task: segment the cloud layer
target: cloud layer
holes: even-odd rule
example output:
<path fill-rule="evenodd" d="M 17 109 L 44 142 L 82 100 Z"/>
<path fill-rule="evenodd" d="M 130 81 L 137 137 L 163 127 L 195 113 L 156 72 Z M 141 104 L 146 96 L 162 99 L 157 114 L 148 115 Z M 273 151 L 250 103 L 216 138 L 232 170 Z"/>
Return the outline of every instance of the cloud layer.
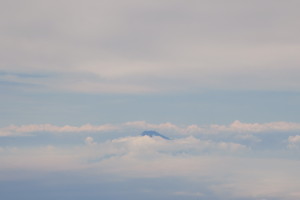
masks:
<path fill-rule="evenodd" d="M 76 145 L 60 147 L 54 145 L 23 147 L 3 147 L 0 152 L 1 158 L 0 175 L 0 182 L 4 180 L 29 180 L 36 176 L 39 177 L 43 174 L 59 173 L 64 174 L 68 171 L 75 177 L 80 177 L 79 182 L 83 179 L 85 184 L 94 181 L 98 183 L 119 185 L 120 181 L 134 188 L 136 193 L 141 192 L 145 195 L 152 185 L 151 181 L 163 182 L 169 178 L 176 178 L 182 184 L 179 189 L 170 185 L 167 191 L 155 191 L 156 196 L 167 192 L 167 198 L 178 197 L 192 199 L 199 196 L 209 199 L 277 199 L 284 199 L 295 200 L 300 197 L 298 191 L 300 184 L 298 179 L 300 162 L 295 156 L 291 159 L 282 158 L 277 154 L 287 153 L 285 149 L 278 149 L 271 154 L 263 151 L 253 149 L 249 146 L 233 142 L 225 141 L 203 140 L 192 136 L 179 138 L 171 140 L 166 140 L 160 137 L 136 136 L 119 137 L 112 140 L 103 141 L 95 139 L 91 136 L 84 138 L 81 145 Z M 138 180 L 150 181 L 148 187 L 140 187 L 131 181 Z M 289 141 L 294 142 L 298 136 L 289 137 Z M 68 184 L 74 184 L 74 180 L 70 179 Z M 21 176 L 13 175 L 17 171 Z M 124 199 L 131 199 L 129 195 Z M 58 177 L 55 181 L 61 182 Z M 167 187 L 161 184 L 160 187 Z M 23 169 L 27 173 L 22 173 Z M 164 199 L 161 195 L 160 199 Z"/>
<path fill-rule="evenodd" d="M 85 93 L 145 93 L 178 91 L 197 91 L 204 88 L 225 89 L 252 89 L 259 90 L 263 89 L 299 91 L 300 85 L 298 77 L 299 71 L 299 28 L 298 23 L 299 13 L 297 9 L 299 2 L 293 0 L 286 2 L 260 1 L 256 0 L 246 3 L 232 0 L 225 3 L 220 1 L 215 2 L 207 1 L 195 2 L 167 1 L 145 1 L 127 0 L 126 2 L 118 0 L 109 2 L 90 0 L 86 2 L 65 0 L 59 3 L 55 1 L 44 1 L 43 4 L 34 0 L 24 1 L 5 1 L 1 7 L 1 18 L 2 33 L 0 38 L 1 46 L 1 81 L 16 88 L 20 87 L 33 90 L 66 91 Z"/>
<path fill-rule="evenodd" d="M 169 178 L 176 178 L 183 184 L 180 189 L 172 186 L 162 199 L 186 197 L 188 199 L 199 197 L 210 199 L 264 199 L 273 198 L 294 200 L 299 198 L 299 192 L 300 182 L 295 177 L 299 176 L 299 170 L 300 165 L 298 157 L 299 151 L 299 124 L 287 122 L 255 123 L 243 123 L 237 120 L 228 125 L 197 125 L 181 126 L 169 123 L 153 124 L 141 121 L 118 124 L 92 125 L 74 126 L 34 125 L 12 126 L 1 128 L 2 138 L 0 153 L 1 157 L 0 182 L 6 180 L 29 180 L 33 177 L 55 173 L 64 173 L 69 170 L 73 177 L 79 176 L 79 184 L 82 178 L 103 183 L 116 185 L 121 181 L 127 184 L 135 180 L 154 181 L 164 182 Z M 141 130 L 157 130 L 173 139 L 167 140 L 160 137 L 140 136 Z M 142 187 L 136 191 L 143 194 L 150 189 Z M 134 182 L 130 187 L 137 187 Z M 163 195 L 161 190 L 157 195 Z M 18 171 L 18 176 L 13 174 Z M 33 172 L 40 175 L 32 175 Z M 132 198 L 129 194 L 126 198 Z"/>
<path fill-rule="evenodd" d="M 209 125 L 195 125 L 181 126 L 167 122 L 168 123 L 154 124 L 148 123 L 144 121 L 140 121 L 128 122 L 120 124 L 113 124 L 95 125 L 87 124 L 80 126 L 73 126 L 67 125 L 63 126 L 59 126 L 48 124 L 41 124 L 23 125 L 19 126 L 13 125 L 6 127 L 0 128 L 0 136 L 4 136 L 17 135 L 29 133 L 40 132 L 62 133 L 73 132 L 73 133 L 80 132 L 107 132 L 125 130 L 125 131 L 132 130 L 156 130 L 166 132 L 175 135 L 188 135 L 211 134 L 215 134 L 224 132 L 231 133 L 252 133 L 275 132 L 287 132 L 300 131 L 300 123 L 284 122 L 256 123 L 244 123 L 237 120 L 232 123 L 228 125 L 219 125 L 215 124 Z"/>

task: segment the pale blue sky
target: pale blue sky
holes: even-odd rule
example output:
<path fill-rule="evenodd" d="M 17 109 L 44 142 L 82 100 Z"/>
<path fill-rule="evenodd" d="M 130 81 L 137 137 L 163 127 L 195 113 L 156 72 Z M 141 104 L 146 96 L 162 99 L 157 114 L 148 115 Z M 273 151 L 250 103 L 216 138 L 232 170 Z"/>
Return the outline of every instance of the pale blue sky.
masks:
<path fill-rule="evenodd" d="M 11 88 L 16 86 L 6 86 L 9 90 L 2 88 L 1 111 L 5 116 L 1 121 L 1 126 L 43 123 L 50 123 L 60 125 L 80 125 L 88 123 L 96 124 L 115 123 L 144 120 L 153 123 L 169 122 L 186 125 L 193 124 L 227 124 L 237 120 L 245 122 L 258 122 L 262 123 L 276 121 L 282 121 L 299 122 L 300 116 L 300 93 L 296 92 L 281 91 L 228 91 L 214 90 L 190 93 L 187 92 L 164 94 L 90 94 L 42 92 L 26 92 L 18 90 L 12 91 Z"/>

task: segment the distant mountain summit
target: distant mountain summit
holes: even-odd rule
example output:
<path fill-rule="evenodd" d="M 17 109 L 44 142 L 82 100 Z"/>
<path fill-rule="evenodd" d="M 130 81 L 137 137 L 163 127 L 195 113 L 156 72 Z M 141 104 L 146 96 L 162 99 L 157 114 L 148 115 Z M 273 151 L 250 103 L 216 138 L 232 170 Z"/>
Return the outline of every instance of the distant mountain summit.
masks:
<path fill-rule="evenodd" d="M 151 131 L 153 130 L 149 131 L 145 131 L 141 133 L 141 136 L 147 136 L 152 137 L 157 136 L 167 140 L 169 140 L 171 139 L 155 131 Z"/>

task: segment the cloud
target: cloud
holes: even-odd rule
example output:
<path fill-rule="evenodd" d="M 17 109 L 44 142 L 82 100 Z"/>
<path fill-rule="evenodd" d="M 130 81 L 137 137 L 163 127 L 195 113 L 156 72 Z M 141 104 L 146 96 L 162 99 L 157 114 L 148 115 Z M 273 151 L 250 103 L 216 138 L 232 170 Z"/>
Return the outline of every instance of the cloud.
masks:
<path fill-rule="evenodd" d="M 79 170 L 85 168 L 85 166 L 78 163 L 82 155 L 76 155 L 77 151 L 74 155 L 75 149 L 61 149 L 54 146 L 46 145 L 48 146 L 31 147 L 27 148 L 17 147 L 11 147 L 3 148 L 3 151 L 1 153 L 1 161 L 2 165 L 0 168 L 0 172 L 5 171 L 14 170 L 18 171 L 23 170 L 41 172 L 55 172 L 67 170 Z M 10 175 L 2 177 L 2 179 L 9 178 L 15 179 L 15 177 Z M 74 151 L 73 153 L 70 151 Z"/>
<path fill-rule="evenodd" d="M 284 122 L 258 123 L 243 123 L 237 120 L 232 123 L 228 125 L 218 125 L 214 124 L 210 125 L 193 125 L 181 126 L 167 122 L 167 123 L 156 124 L 148 123 L 145 121 L 138 121 L 128 122 L 120 124 L 113 124 L 95 125 L 87 124 L 80 126 L 73 126 L 67 125 L 63 126 L 59 126 L 48 124 L 39 124 L 25 125 L 17 126 L 13 125 L 1 128 L 0 129 L 0 136 L 19 135 L 24 133 L 43 132 L 63 133 L 70 132 L 97 132 L 126 131 L 124 132 L 132 131 L 155 130 L 170 134 L 171 135 L 182 135 L 180 136 L 189 135 L 214 134 L 223 133 L 237 133 L 235 134 L 243 133 L 243 135 L 237 135 L 237 138 L 245 139 L 256 140 L 252 134 L 258 133 L 277 132 L 291 132 L 300 130 L 300 123 Z"/>
<path fill-rule="evenodd" d="M 218 125 L 214 124 L 210 125 L 194 125 L 196 124 L 185 126 L 179 126 L 171 123 L 153 124 L 148 123 L 144 121 L 140 121 L 130 122 L 124 123 L 125 126 L 136 127 L 134 128 L 152 129 L 166 131 L 173 131 L 184 134 L 210 133 L 234 132 L 235 133 L 250 133 L 273 132 L 271 131 L 279 132 L 283 132 L 296 131 L 300 130 L 300 123 L 284 122 L 258 123 L 244 123 L 237 120 L 232 123 L 228 125 Z"/>
<path fill-rule="evenodd" d="M 173 159 L 177 157 L 183 159 L 187 159 L 191 156 L 201 155 L 208 153 L 214 155 L 222 154 L 223 155 L 234 155 L 237 153 L 247 153 L 249 149 L 245 146 L 237 143 L 229 142 L 216 142 L 208 140 L 201 140 L 191 136 L 172 140 L 166 140 L 160 137 L 139 136 L 131 137 L 122 137 L 111 140 L 103 141 L 97 141 L 92 137 L 89 136 L 84 139 L 86 145 L 78 144 L 67 147 L 59 147 L 54 145 L 40 146 L 42 145 L 25 147 L 21 146 L 17 146 L 1 148 L 2 162 L 2 168 L 6 168 L 10 166 L 17 169 L 19 165 L 23 167 L 37 169 L 42 166 L 42 170 L 51 170 L 53 165 L 57 162 L 57 167 L 52 170 L 54 170 L 67 168 L 71 165 L 77 169 L 96 166 L 104 166 L 108 163 L 121 162 L 127 163 L 132 161 L 137 162 L 142 161 L 146 162 L 157 161 L 161 159 Z M 112 166 L 104 170 L 114 169 L 115 167 Z M 45 160 L 48 159 L 47 162 L 40 163 L 41 160 Z M 45 167 L 48 163 L 49 167 Z M 21 164 L 26 161 L 26 164 Z"/>
<path fill-rule="evenodd" d="M 229 199 L 250 198 L 250 199 L 279 198 L 293 200 L 298 198 L 298 190 L 300 183 L 298 179 L 300 162 L 296 159 L 292 159 L 276 157 L 279 152 L 274 152 L 274 156 L 269 157 L 270 153 L 266 156 L 259 150 L 253 151 L 245 146 L 234 142 L 216 141 L 199 139 L 192 136 L 168 140 L 158 137 L 141 136 L 116 138 L 112 140 L 98 141 L 91 136 L 83 138 L 87 145 L 78 145 L 59 147 L 55 146 L 21 147 L 5 147 L 0 151 L 1 157 L 0 180 L 21 179 L 12 173 L 26 169 L 26 173 L 33 171 L 38 177 L 42 173 L 56 172 L 65 173 L 65 171 L 94 180 L 98 183 L 103 181 L 103 176 L 108 177 L 110 181 L 123 181 L 129 184 L 131 180 L 147 179 L 159 181 L 169 177 L 184 181 L 187 185 L 180 188 L 169 188 L 167 192 L 172 195 L 189 197 L 198 196 L 206 197 L 208 193 L 220 198 L 225 197 Z M 203 185 L 207 190 L 200 190 Z M 21 178 L 26 180 L 26 174 Z M 291 137 L 291 141 L 298 137 Z"/>
<path fill-rule="evenodd" d="M 93 141 L 95 140 L 91 137 L 86 137 L 85 139 L 85 143 L 90 146 L 93 145 L 95 145 L 97 143 Z"/>
<path fill-rule="evenodd" d="M 25 3 L 5 2 L 0 11 L 1 15 L 0 20 L 3 30 L 0 38 L 1 46 L 1 70 L 12 73 L 40 73 L 52 76 L 38 79 L 28 79 L 20 77 L 12 77 L 13 81 L 41 86 L 40 90 L 69 91 L 83 93 L 160 93 L 178 91 L 198 91 L 202 89 L 212 88 L 216 89 L 289 90 L 299 91 L 300 84 L 297 75 L 299 71 L 299 45 L 298 10 L 299 2 L 293 1 L 288 3 L 282 2 L 270 3 L 255 0 L 245 5 L 233 1 L 225 3 L 221 2 L 193 2 L 185 3 L 178 1 L 143 1 L 129 0 L 125 3 L 119 0 L 111 2 L 90 0 L 85 4 L 77 0 L 72 1 L 64 0 L 58 7 L 56 2 L 46 0 L 43 4 L 30 0 Z M 12 79 L 6 76 L 5 80 Z"/>
<path fill-rule="evenodd" d="M 117 130 L 118 128 L 112 125 L 106 124 L 107 125 L 94 126 L 90 124 L 86 124 L 81 126 L 71 126 L 67 125 L 63 126 L 57 126 L 49 124 L 43 124 L 37 125 L 33 124 L 31 125 L 27 125 L 17 126 L 13 125 L 6 127 L 0 129 L 0 136 L 20 135 L 20 134 L 24 133 L 45 132 L 59 133 L 72 132 L 95 132 L 110 131 Z"/>
<path fill-rule="evenodd" d="M 288 141 L 291 143 L 300 143 L 300 135 L 295 135 L 297 136 L 289 136 Z"/>
<path fill-rule="evenodd" d="M 168 123 L 154 124 L 148 123 L 145 121 L 134 121 L 132 122 L 127 122 L 123 124 L 124 127 L 139 128 L 139 129 L 150 130 L 166 131 L 171 132 L 184 133 L 185 131 L 185 129 L 178 126 L 174 124 L 167 122 Z"/>
<path fill-rule="evenodd" d="M 275 159 L 266 158 L 262 159 L 242 159 L 240 164 L 237 168 L 237 172 L 234 176 L 230 178 L 230 181 L 212 186 L 213 190 L 221 196 L 228 195 L 228 192 L 231 193 L 232 198 L 236 198 L 238 199 L 247 197 L 251 199 L 270 199 L 268 198 L 290 199 L 294 200 L 298 198 L 296 190 L 299 186 L 300 182 L 295 177 L 294 179 L 294 174 L 300 174 L 296 170 L 297 166 L 299 166 L 299 161 L 294 161 L 283 159 Z M 292 170 L 289 173 L 288 170 Z"/>
<path fill-rule="evenodd" d="M 124 151 L 130 150 L 131 153 L 138 154 L 146 152 L 163 152 L 169 154 L 198 154 L 204 152 L 230 152 L 230 153 L 247 151 L 247 147 L 243 145 L 237 143 L 229 142 L 216 142 L 208 140 L 201 140 L 196 138 L 192 136 L 188 137 L 171 140 L 166 140 L 160 137 L 139 136 L 135 137 L 126 137 L 112 140 L 112 144 L 117 148 L 121 147 L 127 149 Z"/>
<path fill-rule="evenodd" d="M 296 150 L 300 149 L 300 135 L 296 135 L 294 136 L 289 136 L 288 139 L 288 143 L 287 147 L 290 149 Z"/>
<path fill-rule="evenodd" d="M 300 130 L 300 124 L 298 123 L 284 122 L 280 122 L 262 123 L 264 124 L 256 123 L 243 123 L 237 120 L 231 124 L 226 126 L 222 125 L 211 125 L 210 128 L 211 131 L 222 132 L 230 132 L 228 131 L 237 132 L 248 132 L 257 133 L 261 132 L 280 131 L 282 132 L 287 131 L 295 131 Z"/>

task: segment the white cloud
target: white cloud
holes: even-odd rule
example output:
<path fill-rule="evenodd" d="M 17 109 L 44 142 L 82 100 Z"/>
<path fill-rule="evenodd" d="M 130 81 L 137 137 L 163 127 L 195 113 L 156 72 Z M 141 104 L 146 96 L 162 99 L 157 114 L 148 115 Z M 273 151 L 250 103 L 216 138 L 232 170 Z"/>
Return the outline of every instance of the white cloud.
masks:
<path fill-rule="evenodd" d="M 144 121 L 138 121 L 128 122 L 121 124 L 113 124 L 95 125 L 87 124 L 80 126 L 73 126 L 67 125 L 63 126 L 59 126 L 48 124 L 39 124 L 25 125 L 17 126 L 13 125 L 6 127 L 0 128 L 0 136 L 19 135 L 23 133 L 44 132 L 62 133 L 67 132 L 94 132 L 117 131 L 124 131 L 126 132 L 134 130 L 136 131 L 151 130 L 161 131 L 161 132 L 170 134 L 171 135 L 182 135 L 180 136 L 188 135 L 211 134 L 223 133 L 223 132 L 240 134 L 241 133 L 244 135 L 237 135 L 237 138 L 254 140 L 258 140 L 252 134 L 256 133 L 273 132 L 291 132 L 300 130 L 300 123 L 282 122 L 260 123 L 243 123 L 237 120 L 232 123 L 228 125 L 218 125 L 214 124 L 210 125 L 195 125 L 181 126 L 167 122 L 167 123 L 156 124 L 148 123 Z"/>
<path fill-rule="evenodd" d="M 289 136 L 288 141 L 291 143 L 300 143 L 300 135 L 295 135 L 297 136 Z"/>
<path fill-rule="evenodd" d="M 281 132 L 288 131 L 295 131 L 300 130 L 300 124 L 298 123 L 285 122 L 281 122 L 261 123 L 263 124 L 257 123 L 243 123 L 237 120 L 231 124 L 226 126 L 227 125 L 212 125 L 211 124 L 210 129 L 213 133 L 214 131 L 219 132 L 230 132 L 228 131 L 235 132 L 248 132 L 257 133 L 262 132 L 279 131 L 283 131 Z"/>
<path fill-rule="evenodd" d="M 16 171 L 21 170 L 33 171 L 37 174 L 54 171 L 72 171 L 87 176 L 91 176 L 101 182 L 101 176 L 108 176 L 112 179 L 123 180 L 139 178 L 154 178 L 176 177 L 189 182 L 190 186 L 171 194 L 181 196 L 197 196 L 206 195 L 201 191 L 191 190 L 203 185 L 217 196 L 225 196 L 235 198 L 279 198 L 293 200 L 299 198 L 298 191 L 300 184 L 298 178 L 300 165 L 299 161 L 294 159 L 290 160 L 286 158 L 280 159 L 264 157 L 259 156 L 260 152 L 251 152 L 249 157 L 248 150 L 245 146 L 236 143 L 228 142 L 218 142 L 207 140 L 201 140 L 194 137 L 189 137 L 171 140 L 165 140 L 159 137 L 153 137 L 143 136 L 118 138 L 104 142 L 95 143 L 93 137 L 85 137 L 86 145 L 59 148 L 54 146 L 36 147 L 13 147 L 15 148 L 7 147 L 0 150 L 1 158 L 0 172 L 12 170 Z M 0 177 L 1 180 L 17 179 L 21 177 L 12 176 L 10 173 L 6 173 Z M 290 141 L 294 141 L 292 137 Z"/>
<path fill-rule="evenodd" d="M 85 143 L 90 146 L 93 145 L 95 145 L 97 143 L 93 141 L 95 140 L 91 137 L 86 137 L 85 139 Z"/>
<path fill-rule="evenodd" d="M 168 131 L 166 132 L 170 132 L 183 133 L 185 132 L 185 128 L 184 127 L 180 127 L 174 124 L 167 122 L 168 123 L 154 124 L 148 123 L 144 121 L 136 121 L 132 122 L 127 122 L 122 125 L 126 127 L 137 128 L 147 130 Z"/>
<path fill-rule="evenodd" d="M 292 149 L 296 150 L 300 149 L 300 135 L 297 135 L 293 136 L 289 136 L 288 139 L 288 143 L 287 147 L 290 149 Z"/>
<path fill-rule="evenodd" d="M 230 153 L 247 151 L 249 149 L 245 146 L 237 143 L 227 142 L 216 142 L 208 140 L 201 140 L 196 138 L 192 136 L 184 138 L 177 139 L 171 140 L 166 140 L 160 137 L 139 136 L 135 137 L 128 137 L 112 140 L 112 145 L 113 143 L 117 149 L 121 147 L 127 149 L 124 151 L 130 150 L 131 153 L 140 154 L 146 152 L 159 152 L 161 151 L 167 153 L 199 154 L 205 151 L 216 152 L 232 152 Z"/>
<path fill-rule="evenodd" d="M 232 123 L 228 125 L 218 125 L 214 124 L 210 125 L 194 125 L 196 124 L 185 126 L 180 126 L 170 123 L 154 124 L 150 124 L 144 121 L 128 122 L 123 125 L 136 128 L 147 129 L 151 129 L 165 131 L 174 131 L 178 133 L 190 135 L 204 133 L 210 134 L 217 133 L 227 132 L 240 133 L 250 133 L 273 132 L 283 132 L 296 131 L 300 130 L 300 123 L 285 122 L 281 122 L 259 123 L 244 123 L 237 120 Z M 252 137 L 249 134 L 248 137 Z"/>
<path fill-rule="evenodd" d="M 22 133 L 44 132 L 62 133 L 65 132 L 96 132 L 109 131 L 118 130 L 118 127 L 108 124 L 98 126 L 90 125 L 92 124 L 87 124 L 80 126 L 71 126 L 67 125 L 63 126 L 57 126 L 49 124 L 33 124 L 31 125 L 27 125 L 17 126 L 13 125 L 6 127 L 0 129 L 0 136 L 19 135 Z"/>

